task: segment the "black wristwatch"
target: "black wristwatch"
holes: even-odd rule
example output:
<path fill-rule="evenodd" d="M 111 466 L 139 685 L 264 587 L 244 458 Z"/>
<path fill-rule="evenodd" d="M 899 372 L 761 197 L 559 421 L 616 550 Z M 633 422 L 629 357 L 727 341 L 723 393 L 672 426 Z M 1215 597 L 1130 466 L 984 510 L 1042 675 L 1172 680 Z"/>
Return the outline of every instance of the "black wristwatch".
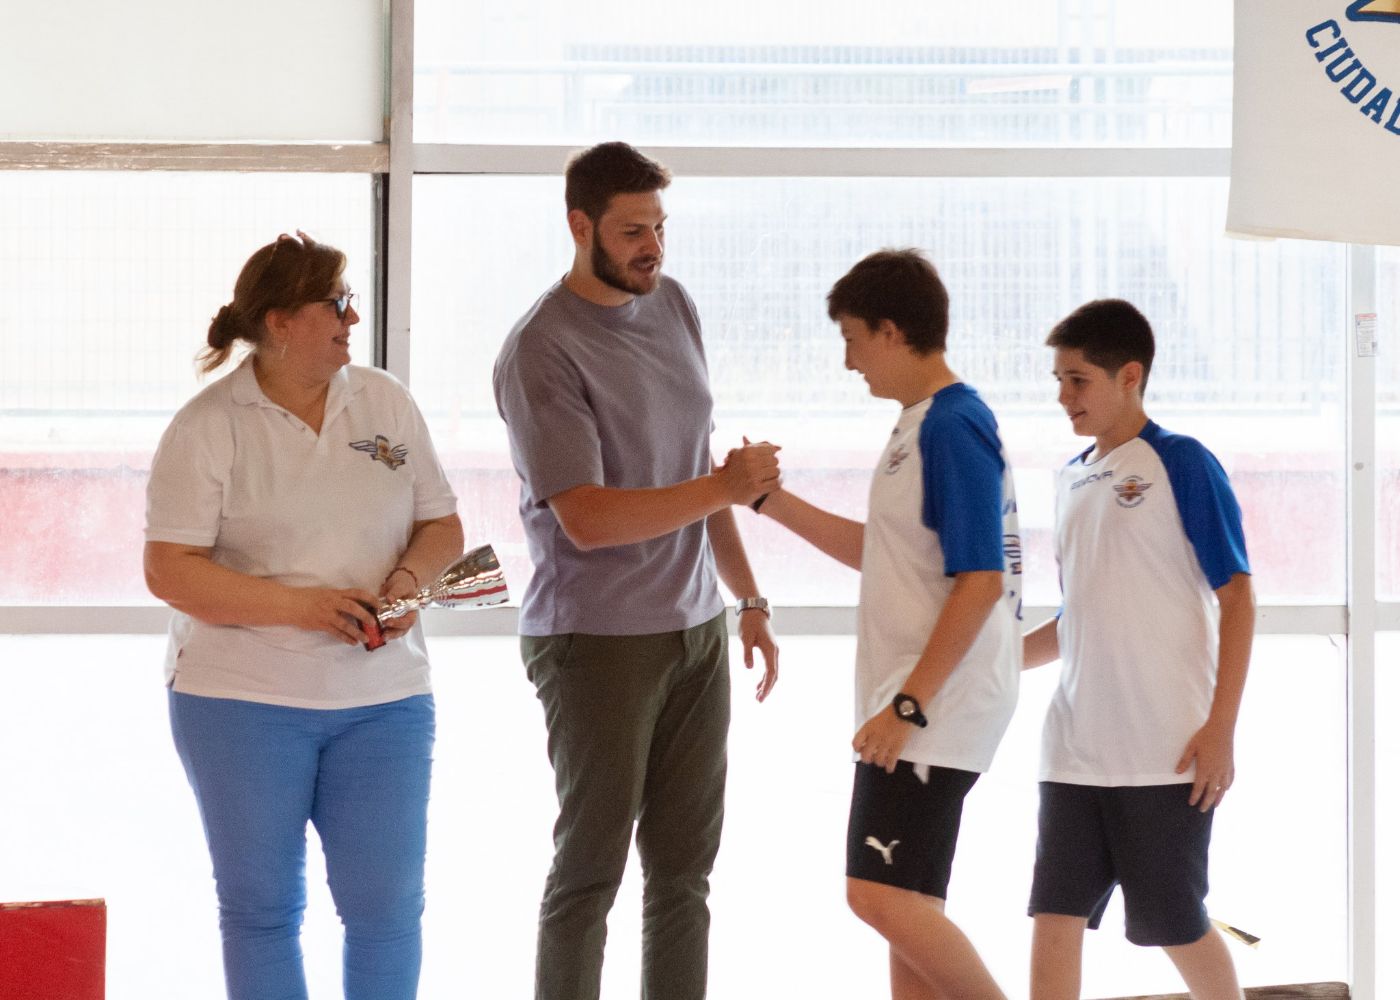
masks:
<path fill-rule="evenodd" d="M 892 704 L 896 716 L 902 720 L 923 728 L 927 727 L 928 721 L 917 699 L 910 695 L 901 692 L 894 697 Z"/>

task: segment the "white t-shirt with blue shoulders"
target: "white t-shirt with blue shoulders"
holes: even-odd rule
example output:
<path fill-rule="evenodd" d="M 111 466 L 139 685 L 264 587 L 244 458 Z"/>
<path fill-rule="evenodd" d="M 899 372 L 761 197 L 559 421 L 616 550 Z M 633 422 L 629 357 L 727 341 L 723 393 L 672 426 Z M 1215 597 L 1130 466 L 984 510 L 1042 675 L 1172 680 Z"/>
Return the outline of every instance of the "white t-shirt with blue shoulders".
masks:
<path fill-rule="evenodd" d="M 1063 670 L 1048 712 L 1042 735 L 1042 780 L 1107 787 L 1183 783 L 1194 779 L 1194 768 L 1178 775 L 1175 769 L 1186 744 L 1208 717 L 1215 691 L 1220 612 L 1213 592 L 1239 573 L 1249 573 L 1240 509 L 1223 468 L 1213 454 L 1193 438 L 1166 431 L 1150 420 L 1138 436 L 1092 461 L 1093 448 L 1075 457 L 1058 474 L 1055 546 L 1064 598 L 1057 631 Z"/>
<path fill-rule="evenodd" d="M 1005 573 L 1006 590 L 968 651 L 924 710 L 930 724 L 912 731 L 900 758 L 914 763 L 981 772 L 987 770 L 1016 706 L 1020 668 L 1021 553 L 1014 487 L 993 414 L 973 388 L 957 382 L 921 402 L 903 410 L 873 475 L 863 543 L 857 634 L 856 728 L 887 707 L 903 686 L 924 651 L 958 573 L 993 570 Z"/>

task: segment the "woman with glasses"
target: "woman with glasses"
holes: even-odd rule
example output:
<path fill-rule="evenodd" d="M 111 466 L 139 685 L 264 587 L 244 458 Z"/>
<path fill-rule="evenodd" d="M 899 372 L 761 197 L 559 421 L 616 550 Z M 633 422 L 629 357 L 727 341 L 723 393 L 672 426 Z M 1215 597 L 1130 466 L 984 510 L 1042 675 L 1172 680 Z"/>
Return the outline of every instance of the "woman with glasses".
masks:
<path fill-rule="evenodd" d="M 347 1000 L 405 1000 L 416 995 L 420 963 L 426 816 L 434 726 L 428 659 L 416 616 L 397 619 L 383 629 L 389 643 L 369 652 L 361 628 L 375 624 L 370 609 L 382 599 L 408 596 L 435 578 L 464 548 L 455 499 L 415 404 L 401 384 L 385 371 L 349 365 L 348 340 L 359 317 L 344 278 L 345 254 L 301 234 L 281 237 L 254 253 L 237 278 L 233 298 L 211 321 L 201 367 L 207 373 L 225 364 L 238 340 L 252 348 L 231 372 L 201 391 L 175 415 L 154 457 L 149 487 L 144 569 L 151 592 L 174 608 L 165 673 L 174 741 L 199 806 L 214 867 L 229 1000 L 296 1000 L 307 996 L 300 945 L 307 822 L 314 823 L 323 846 L 330 889 L 345 929 L 344 994 Z"/>

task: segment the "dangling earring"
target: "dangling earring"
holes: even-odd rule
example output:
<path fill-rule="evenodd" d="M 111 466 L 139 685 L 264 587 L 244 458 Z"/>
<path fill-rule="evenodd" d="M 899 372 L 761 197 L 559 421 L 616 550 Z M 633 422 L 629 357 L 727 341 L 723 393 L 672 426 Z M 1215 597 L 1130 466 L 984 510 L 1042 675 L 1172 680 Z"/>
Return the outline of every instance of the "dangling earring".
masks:
<path fill-rule="evenodd" d="M 287 342 L 284 338 L 281 342 L 281 347 L 279 355 L 279 360 L 284 360 L 287 352 Z"/>

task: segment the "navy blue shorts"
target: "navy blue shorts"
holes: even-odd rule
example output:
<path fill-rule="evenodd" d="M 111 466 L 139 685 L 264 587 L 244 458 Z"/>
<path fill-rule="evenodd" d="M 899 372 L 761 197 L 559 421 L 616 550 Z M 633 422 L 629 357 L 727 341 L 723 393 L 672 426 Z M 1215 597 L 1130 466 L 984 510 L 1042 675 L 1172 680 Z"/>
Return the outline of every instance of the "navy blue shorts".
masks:
<path fill-rule="evenodd" d="M 1208 889 L 1208 850 L 1214 809 L 1205 813 L 1190 805 L 1191 783 L 1134 787 L 1100 787 L 1050 782 L 1040 782 L 1039 834 L 1029 912 L 1086 917 L 1090 928 L 1097 928 L 1115 885 L 1123 886 L 1127 939 L 1143 946 L 1181 946 L 1197 941 L 1210 929 L 1204 902 Z"/>
<path fill-rule="evenodd" d="M 978 773 L 934 766 L 917 766 L 901 759 L 892 774 L 877 765 L 856 764 L 847 838 L 847 876 L 945 899 L 960 825 L 963 800 L 979 777 Z"/>

